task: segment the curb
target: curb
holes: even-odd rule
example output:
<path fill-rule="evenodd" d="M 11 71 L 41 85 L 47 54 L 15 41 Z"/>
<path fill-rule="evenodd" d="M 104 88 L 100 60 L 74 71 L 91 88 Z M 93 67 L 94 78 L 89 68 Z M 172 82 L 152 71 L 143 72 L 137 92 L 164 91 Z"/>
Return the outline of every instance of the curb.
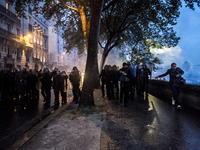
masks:
<path fill-rule="evenodd" d="M 69 107 L 71 103 L 64 105 L 58 109 L 51 113 L 51 112 L 45 116 L 41 116 L 43 117 L 37 122 L 29 129 L 28 130 L 28 131 L 24 133 L 22 137 L 21 137 L 16 141 L 15 142 L 15 143 L 11 145 L 12 146 L 8 148 L 11 150 L 17 150 L 21 147 L 36 134 L 42 129 L 52 120 L 61 113 L 67 109 L 67 107 Z"/>

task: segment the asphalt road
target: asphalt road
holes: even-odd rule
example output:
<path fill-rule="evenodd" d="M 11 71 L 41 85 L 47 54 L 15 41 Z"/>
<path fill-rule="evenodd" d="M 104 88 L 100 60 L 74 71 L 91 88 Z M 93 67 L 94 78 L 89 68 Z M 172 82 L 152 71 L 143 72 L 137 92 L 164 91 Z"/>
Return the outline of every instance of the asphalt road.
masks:
<path fill-rule="evenodd" d="M 144 100 L 143 98 L 139 97 L 129 100 L 129 104 L 127 108 L 124 107 L 116 101 L 107 101 L 107 112 L 104 116 L 107 120 L 102 129 L 103 130 L 101 140 L 101 149 L 104 150 L 110 149 L 119 150 L 184 150 L 200 150 L 200 118 L 199 111 L 195 111 L 190 109 L 183 108 L 182 110 L 177 110 L 176 107 L 172 106 L 170 99 L 169 102 L 163 101 L 151 95 L 150 94 L 148 100 Z"/>
<path fill-rule="evenodd" d="M 14 105 L 16 106 L 8 105 L 0 105 L 0 149 L 5 149 L 11 145 L 17 140 L 21 137 L 31 128 L 36 124 L 51 114 L 56 110 L 61 107 L 62 107 L 61 100 L 61 96 L 60 99 L 60 105 L 55 107 L 54 102 L 54 94 L 52 89 L 51 91 L 51 101 L 50 106 L 47 107 L 43 101 L 43 98 L 40 91 L 39 97 L 39 101 L 36 103 L 32 103 L 25 106 L 21 106 L 20 104 Z M 71 90 L 68 90 L 68 93 L 71 93 Z M 70 97 L 72 95 L 68 94 L 69 98 Z M 67 99 L 70 100 L 70 99 L 71 98 Z"/>
<path fill-rule="evenodd" d="M 98 128 L 98 133 L 100 132 L 99 144 L 101 150 L 168 150 L 200 150 L 200 118 L 199 111 L 183 108 L 181 111 L 172 106 L 169 99 L 169 102 L 163 101 L 151 95 L 149 95 L 148 101 L 140 97 L 135 97 L 129 100 L 128 107 L 124 107 L 118 100 L 109 100 L 106 98 L 102 98 L 100 90 L 95 91 L 95 102 L 97 105 L 101 105 L 105 108 L 100 117 L 102 119 L 94 119 L 100 121 L 101 126 L 100 131 Z M 33 120 L 37 120 L 34 123 L 36 124 L 44 118 L 55 111 L 54 104 L 52 99 L 51 107 L 47 109 L 44 106 L 43 100 L 41 96 L 39 104 L 36 108 L 32 109 L 19 110 L 7 113 L 4 110 L 4 115 L 1 115 L 1 149 L 12 143 L 13 141 L 18 139 L 22 134 L 30 129 L 34 125 Z M 59 145 L 53 141 L 58 137 L 63 136 L 63 131 L 64 125 L 70 125 L 62 122 L 66 120 L 67 112 L 59 114 L 60 122 L 58 122 L 58 118 L 51 122 L 45 129 L 41 126 L 42 130 L 38 132 L 35 138 L 31 138 L 22 149 L 26 149 L 27 147 L 32 148 L 36 146 L 34 143 L 38 143 L 36 147 L 51 146 L 52 149 L 57 149 L 61 146 L 67 149 L 67 145 L 72 145 L 80 147 L 80 149 L 87 150 L 80 144 L 84 143 L 84 139 L 88 139 L 83 135 L 83 139 L 80 139 L 81 143 L 76 143 L 76 139 L 81 137 L 77 133 L 73 140 L 72 135 L 64 134 L 72 143 L 66 141 L 66 139 L 58 139 L 63 144 Z M 76 126 L 68 127 L 64 131 L 68 133 L 67 131 L 76 131 Z M 49 143 L 44 144 L 43 140 L 47 138 L 47 134 L 52 136 L 48 139 Z M 52 130 L 52 126 L 55 130 L 55 126 L 61 126 L 61 128 L 56 128 L 56 135 Z M 90 118 L 85 119 L 95 123 L 95 121 Z M 73 124 L 73 119 L 67 121 Z M 87 128 L 80 130 L 85 130 L 84 133 L 87 133 Z M 37 117 L 35 116 L 41 116 L 37 119 L 32 119 Z M 79 127 L 81 122 L 76 125 Z M 44 135 L 44 130 L 46 131 L 46 135 Z"/>

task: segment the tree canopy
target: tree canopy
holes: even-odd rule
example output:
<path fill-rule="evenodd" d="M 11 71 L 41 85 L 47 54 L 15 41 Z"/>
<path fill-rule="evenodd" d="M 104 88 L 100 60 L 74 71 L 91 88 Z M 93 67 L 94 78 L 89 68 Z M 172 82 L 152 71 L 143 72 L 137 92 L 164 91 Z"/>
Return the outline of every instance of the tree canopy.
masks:
<path fill-rule="evenodd" d="M 69 50 L 74 47 L 79 48 L 81 54 L 84 50 L 84 46 L 88 51 L 88 55 L 86 67 L 87 79 L 84 86 L 86 90 L 84 91 L 85 99 L 88 99 L 87 103 L 92 104 L 92 94 L 94 87 L 94 82 L 89 81 L 94 81 L 94 77 L 99 75 L 95 69 L 98 68 L 97 61 L 97 52 L 98 48 L 95 41 L 98 40 L 99 34 L 99 22 L 102 18 L 102 23 L 99 41 L 100 45 L 104 48 L 102 63 L 104 63 L 107 56 L 112 49 L 118 46 L 123 46 L 125 43 L 133 47 L 139 44 L 143 46 L 145 51 L 146 40 L 149 40 L 153 43 L 157 43 L 160 47 L 165 46 L 171 47 L 177 45 L 179 39 L 172 27 L 177 24 L 177 19 L 180 14 L 179 10 L 182 5 L 181 0 L 108 0 L 85 0 L 16 0 L 16 11 L 19 16 L 24 16 L 24 12 L 29 5 L 32 4 L 33 10 L 37 13 L 43 14 L 46 19 L 54 18 L 56 22 L 56 25 L 62 26 L 64 31 L 64 36 L 67 41 L 67 49 Z M 186 3 L 186 7 L 194 9 L 196 3 L 199 8 L 200 4 L 200 0 L 184 0 Z M 104 2 L 103 13 L 101 13 L 101 9 Z"/>

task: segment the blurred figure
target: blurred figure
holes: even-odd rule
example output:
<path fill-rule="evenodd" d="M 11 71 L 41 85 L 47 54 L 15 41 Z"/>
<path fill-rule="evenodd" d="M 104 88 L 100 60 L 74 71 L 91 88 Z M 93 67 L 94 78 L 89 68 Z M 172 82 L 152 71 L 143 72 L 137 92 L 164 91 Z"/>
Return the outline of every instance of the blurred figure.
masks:
<path fill-rule="evenodd" d="M 68 77 L 65 71 L 62 71 L 61 76 L 61 86 L 60 84 L 61 88 L 61 92 L 62 100 L 62 104 L 68 103 L 67 102 L 67 81 Z"/>
<path fill-rule="evenodd" d="M 55 105 L 59 105 L 59 93 L 61 93 L 62 85 L 62 81 L 61 74 L 60 70 L 57 70 L 53 76 L 53 86 L 55 97 Z"/>
<path fill-rule="evenodd" d="M 22 105 L 22 106 L 26 107 L 27 103 L 27 101 L 25 100 L 27 100 L 25 96 L 26 96 L 27 86 L 27 73 L 26 69 L 24 69 L 20 72 L 19 76 L 18 89 L 19 89 L 20 97 L 20 101 Z"/>
<path fill-rule="evenodd" d="M 99 77 L 101 80 L 101 85 L 102 97 L 106 96 L 105 95 L 105 87 L 106 79 L 106 75 L 105 77 L 107 65 L 106 66 L 105 64 L 104 69 L 103 68 L 99 76 Z"/>
<path fill-rule="evenodd" d="M 41 93 L 44 98 L 44 101 L 46 105 L 49 105 L 50 103 L 50 99 L 51 93 L 50 93 L 52 82 L 51 83 L 51 78 L 52 78 L 50 73 L 48 69 L 49 68 L 45 68 L 42 75 L 40 80 L 42 85 L 41 88 Z"/>
<path fill-rule="evenodd" d="M 73 97 L 73 102 L 78 103 L 79 101 L 80 94 L 80 90 L 79 86 L 80 88 L 80 83 L 81 77 L 80 73 L 77 67 L 73 67 L 72 71 L 69 76 L 69 79 L 72 85 L 74 98 Z"/>
<path fill-rule="evenodd" d="M 130 91 L 132 99 L 133 99 L 133 98 L 135 94 L 136 82 L 137 82 L 136 79 L 137 70 L 137 66 L 135 65 L 130 64 L 129 69 L 130 67 L 130 75 L 131 73 L 130 82 Z"/>
<path fill-rule="evenodd" d="M 131 76 L 130 74 L 130 70 L 127 63 L 123 63 L 122 65 L 123 67 L 119 70 L 120 74 L 120 102 L 121 104 L 123 100 L 124 102 L 124 106 L 127 107 L 128 99 L 129 88 L 130 76 Z"/>
<path fill-rule="evenodd" d="M 113 86 L 112 81 L 113 83 L 112 78 L 112 69 L 110 65 L 107 65 L 105 72 L 106 90 L 107 97 L 110 101 L 112 97 L 111 89 L 112 91 L 112 84 Z"/>
<path fill-rule="evenodd" d="M 151 74 L 151 72 L 149 68 L 144 64 L 141 66 L 140 73 L 140 84 L 139 82 L 140 86 L 140 91 L 142 96 L 144 96 L 144 91 L 146 93 L 145 98 L 148 99 L 148 87 L 149 77 Z"/>
<path fill-rule="evenodd" d="M 118 83 L 120 75 L 119 72 L 118 67 L 115 65 L 112 66 L 111 77 L 111 85 L 112 83 L 111 88 L 111 98 L 118 99 L 119 99 L 119 84 Z"/>

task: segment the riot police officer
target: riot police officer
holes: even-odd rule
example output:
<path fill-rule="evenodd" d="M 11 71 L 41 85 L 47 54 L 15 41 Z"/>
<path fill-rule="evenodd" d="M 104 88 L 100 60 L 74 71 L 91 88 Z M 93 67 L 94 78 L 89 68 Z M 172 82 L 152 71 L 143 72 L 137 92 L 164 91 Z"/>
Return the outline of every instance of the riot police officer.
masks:
<path fill-rule="evenodd" d="M 79 89 L 80 84 L 80 80 L 81 78 L 80 73 L 77 67 L 73 67 L 72 71 L 69 76 L 69 79 L 72 84 L 73 92 L 74 97 L 73 102 L 78 103 L 78 102 L 80 95 L 80 87 Z"/>

